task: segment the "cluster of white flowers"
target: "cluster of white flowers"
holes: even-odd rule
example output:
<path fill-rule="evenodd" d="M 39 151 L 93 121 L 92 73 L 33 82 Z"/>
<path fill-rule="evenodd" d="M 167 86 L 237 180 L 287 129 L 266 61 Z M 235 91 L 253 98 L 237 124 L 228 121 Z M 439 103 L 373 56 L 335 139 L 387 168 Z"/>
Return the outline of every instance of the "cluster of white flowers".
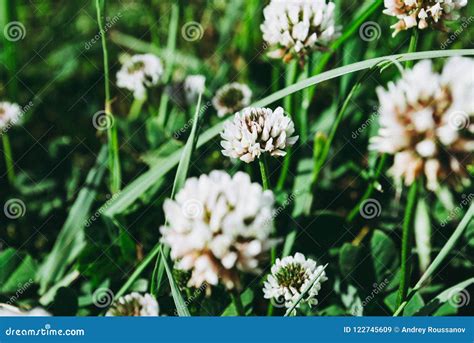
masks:
<path fill-rule="evenodd" d="M 107 312 L 105 316 L 158 316 L 159 312 L 159 307 L 157 302 L 155 298 L 151 295 L 147 293 L 142 295 L 142 294 L 136 292 L 132 292 L 116 300 L 111 306 Z"/>
<path fill-rule="evenodd" d="M 284 149 L 295 144 L 299 136 L 291 136 L 295 131 L 294 124 L 290 117 L 284 115 L 284 109 L 279 107 L 273 111 L 268 108 L 247 108 L 242 111 L 235 114 L 234 118 L 224 124 L 224 129 L 221 135 L 222 140 L 221 143 L 223 155 L 233 158 L 238 158 L 244 162 L 249 163 L 260 157 L 261 153 L 268 153 L 273 156 L 284 156 L 286 153 Z"/>
<path fill-rule="evenodd" d="M 8 127 L 8 126 L 16 124 L 20 119 L 22 115 L 22 111 L 19 105 L 15 104 L 16 103 L 4 102 L 0 102 L 0 130 L 2 130 Z"/>
<path fill-rule="evenodd" d="M 474 79 L 471 74 L 474 69 L 474 59 L 454 57 L 448 60 L 441 74 L 433 72 L 431 61 L 426 60 L 418 63 L 413 69 L 405 72 L 401 80 L 389 83 L 387 91 L 382 88 L 377 89 L 380 105 L 380 129 L 377 137 L 372 138 L 371 149 L 394 155 L 394 164 L 390 171 L 397 180 L 404 180 L 406 185 L 410 185 L 422 172 L 426 175 L 428 189 L 435 190 L 441 180 L 456 184 L 467 177 L 466 166 L 473 161 L 474 141 Z"/>
<path fill-rule="evenodd" d="M 183 85 L 185 93 L 187 104 L 193 104 L 197 101 L 199 94 L 203 94 L 205 90 L 205 83 L 206 79 L 205 76 L 197 74 L 199 75 L 190 75 L 185 78 Z"/>
<path fill-rule="evenodd" d="M 234 82 L 225 85 L 218 90 L 212 101 L 213 105 L 216 109 L 219 117 L 223 117 L 225 115 L 230 113 L 234 113 L 250 105 L 251 98 L 252 96 L 252 92 L 249 87 L 245 84 Z"/>
<path fill-rule="evenodd" d="M 163 241 L 171 247 L 171 256 L 176 262 L 179 269 L 192 271 L 188 286 L 199 287 L 205 283 L 216 285 L 220 282 L 228 289 L 239 288 L 239 271 L 258 273 L 260 262 L 275 242 L 269 238 L 273 227 L 272 214 L 274 199 L 271 191 L 264 191 L 260 185 L 252 182 L 247 174 L 238 171 L 233 177 L 222 171 L 213 171 L 208 175 L 202 175 L 198 178 L 189 178 L 174 200 L 167 199 L 163 205 L 168 224 L 160 229 Z"/>
<path fill-rule="evenodd" d="M 35 317 L 46 316 L 51 316 L 51 314 L 45 310 L 41 308 L 35 308 L 29 311 L 24 311 L 14 306 L 0 303 L 0 317 L 21 316 L 31 316 Z"/>
<path fill-rule="evenodd" d="M 396 17 L 399 21 L 391 27 L 394 28 L 394 36 L 399 32 L 413 27 L 417 27 L 420 29 L 424 29 L 431 26 L 444 29 L 443 20 L 453 20 L 458 18 L 457 10 L 467 5 L 467 0 L 385 0 L 384 2 L 385 8 L 384 13 L 388 15 Z"/>
<path fill-rule="evenodd" d="M 277 304 L 283 305 L 287 308 L 291 308 L 304 292 L 307 291 L 304 297 L 297 307 L 303 302 L 311 306 L 318 304 L 316 297 L 321 287 L 321 283 L 327 280 L 323 265 L 318 265 L 314 260 L 307 258 L 301 253 L 297 253 L 293 256 L 288 256 L 281 259 L 277 259 L 275 264 L 271 268 L 271 272 L 264 284 L 263 292 L 266 299 L 272 299 Z"/>
<path fill-rule="evenodd" d="M 270 52 L 269 56 L 275 58 L 282 58 L 287 62 L 295 56 L 302 58 L 308 53 L 315 50 L 326 47 L 339 35 L 339 30 L 336 26 L 334 17 L 335 5 L 333 2 L 324 0 L 272 0 L 269 5 L 264 8 L 264 21 L 261 27 L 263 34 L 263 39 L 270 45 L 276 49 Z"/>
<path fill-rule="evenodd" d="M 126 60 L 123 64 L 121 68 L 117 73 L 117 86 L 123 88 L 127 89 L 133 92 L 135 98 L 142 99 L 146 97 L 146 87 L 151 87 L 156 85 L 159 81 L 163 73 L 163 66 L 161 60 L 156 56 L 152 54 L 142 54 L 138 55 L 135 55 Z"/>

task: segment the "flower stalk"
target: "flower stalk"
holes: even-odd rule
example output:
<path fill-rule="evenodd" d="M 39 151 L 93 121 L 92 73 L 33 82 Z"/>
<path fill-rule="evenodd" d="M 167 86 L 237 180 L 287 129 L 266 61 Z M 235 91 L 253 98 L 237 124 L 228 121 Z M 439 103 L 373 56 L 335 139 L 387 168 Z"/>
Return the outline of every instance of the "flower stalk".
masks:
<path fill-rule="evenodd" d="M 121 182 L 121 173 L 119 157 L 119 148 L 117 127 L 112 119 L 112 124 L 107 128 L 108 150 L 108 160 L 110 175 L 110 184 L 109 186 L 112 193 L 116 193 L 120 190 Z M 110 84 L 109 66 L 107 44 L 105 28 L 106 0 L 96 0 L 97 19 L 101 38 L 103 54 L 105 89 L 105 109 L 106 115 L 113 116 L 111 107 Z"/>
<path fill-rule="evenodd" d="M 14 185 L 16 177 L 14 168 L 14 164 L 13 160 L 11 147 L 9 138 L 6 132 L 2 135 L 2 139 L 4 150 L 4 155 L 8 181 L 9 181 L 10 185 Z"/>
<path fill-rule="evenodd" d="M 405 214 L 403 222 L 402 234 L 401 267 L 401 276 L 397 299 L 397 306 L 398 308 L 405 299 L 407 295 L 411 272 L 411 264 L 410 262 L 411 254 L 414 219 L 416 206 L 418 195 L 418 180 L 416 180 L 409 188 L 407 203 L 405 210 Z"/>

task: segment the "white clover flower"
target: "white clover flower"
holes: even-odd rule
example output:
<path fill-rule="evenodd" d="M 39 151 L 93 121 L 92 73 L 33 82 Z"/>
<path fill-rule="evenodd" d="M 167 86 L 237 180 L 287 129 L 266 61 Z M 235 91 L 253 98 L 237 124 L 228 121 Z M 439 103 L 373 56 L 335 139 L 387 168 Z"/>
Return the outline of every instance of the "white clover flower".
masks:
<path fill-rule="evenodd" d="M 223 155 L 233 158 L 238 158 L 244 162 L 249 163 L 260 157 L 261 153 L 268 153 L 273 156 L 284 156 L 286 153 L 284 149 L 295 144 L 299 136 L 291 136 L 295 131 L 293 122 L 290 117 L 284 115 L 284 109 L 279 107 L 274 111 L 268 108 L 247 108 L 235 114 L 234 118 L 224 124 L 224 129 L 221 135 L 222 140 L 221 143 Z"/>
<path fill-rule="evenodd" d="M 327 280 L 323 265 L 318 265 L 314 260 L 307 258 L 301 253 L 297 253 L 293 256 L 288 256 L 281 259 L 277 259 L 275 263 L 271 268 L 271 272 L 264 283 L 264 298 L 271 299 L 277 304 L 284 304 L 286 308 L 291 308 L 305 290 L 308 289 L 306 294 L 297 307 L 304 302 L 311 306 L 318 304 L 316 297 L 321 287 L 321 283 Z"/>
<path fill-rule="evenodd" d="M 51 314 L 45 310 L 41 308 L 35 308 L 29 311 L 24 311 L 14 306 L 6 304 L 0 303 L 0 317 L 13 316 L 11 317 L 18 316 L 31 316 L 35 317 L 46 316 L 51 316 Z"/>
<path fill-rule="evenodd" d="M 430 26 L 443 30 L 445 30 L 444 23 L 445 20 L 456 20 L 459 16 L 456 11 L 467 5 L 467 0 L 385 0 L 384 3 L 386 9 L 382 12 L 388 15 L 396 17 L 399 21 L 390 28 L 394 29 L 393 37 L 399 32 L 413 27 L 417 27 L 420 29 L 424 29 Z"/>
<path fill-rule="evenodd" d="M 185 78 L 184 83 L 184 88 L 187 104 L 193 104 L 197 101 L 199 94 L 203 94 L 205 90 L 205 84 L 206 78 L 202 75 L 190 75 Z"/>
<path fill-rule="evenodd" d="M 159 306 L 155 298 L 151 295 L 147 293 L 142 295 L 142 294 L 135 292 L 131 293 L 121 297 L 114 302 L 109 309 L 106 314 L 106 316 L 158 316 L 159 312 Z"/>
<path fill-rule="evenodd" d="M 297 56 L 302 60 L 306 54 L 312 51 L 326 48 L 339 34 L 339 29 L 335 25 L 335 5 L 333 2 L 324 0 L 272 0 L 269 5 L 264 8 L 264 16 L 265 20 L 261 26 L 264 40 L 275 49 L 268 56 L 275 58 L 282 58 L 286 62 Z"/>
<path fill-rule="evenodd" d="M 223 117 L 225 115 L 230 113 L 234 113 L 250 105 L 251 98 L 252 92 L 249 87 L 245 84 L 234 82 L 225 85 L 218 90 L 212 101 L 213 105 L 216 109 L 219 117 Z"/>
<path fill-rule="evenodd" d="M 410 185 L 423 173 L 426 177 L 428 190 L 435 190 L 439 185 L 439 181 L 447 181 L 454 185 L 468 178 L 466 166 L 473 162 L 474 140 L 474 101 L 474 79 L 471 74 L 474 69 L 474 59 L 454 57 L 448 60 L 441 74 L 433 72 L 431 61 L 427 60 L 420 62 L 411 70 L 406 71 L 401 79 L 395 83 L 389 83 L 387 91 L 379 86 L 377 92 L 380 103 L 380 127 L 378 135 L 371 140 L 370 148 L 377 151 L 394 155 L 394 164 L 390 171 L 397 181 L 404 180 L 406 185 Z"/>
<path fill-rule="evenodd" d="M 5 130 L 10 126 L 14 125 L 18 123 L 22 115 L 22 111 L 19 105 L 14 103 L 6 102 L 0 102 L 0 130 Z"/>
<path fill-rule="evenodd" d="M 275 241 L 269 238 L 273 227 L 272 214 L 274 199 L 271 191 L 264 191 L 260 185 L 252 182 L 247 174 L 238 171 L 233 177 L 222 171 L 213 171 L 208 175 L 202 175 L 198 178 L 189 178 L 174 200 L 167 199 L 163 205 L 168 224 L 160 228 L 163 242 L 171 246 L 171 256 L 179 269 L 192 271 L 188 286 L 198 288 L 203 284 L 216 285 L 220 282 L 228 289 L 239 288 L 239 272 L 259 273 L 259 264 Z"/>
<path fill-rule="evenodd" d="M 134 55 L 124 62 L 121 68 L 117 73 L 117 86 L 123 88 L 127 89 L 133 92 L 135 98 L 142 99 L 146 97 L 146 88 L 157 85 L 158 82 L 163 74 L 163 66 L 161 60 L 156 56 L 152 54 L 142 54 L 138 55 Z"/>

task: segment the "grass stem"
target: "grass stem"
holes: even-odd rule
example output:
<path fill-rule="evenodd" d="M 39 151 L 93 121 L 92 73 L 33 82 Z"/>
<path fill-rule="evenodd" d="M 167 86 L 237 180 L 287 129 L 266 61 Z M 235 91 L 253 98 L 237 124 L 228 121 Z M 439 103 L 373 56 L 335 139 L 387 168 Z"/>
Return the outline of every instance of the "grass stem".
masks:
<path fill-rule="evenodd" d="M 260 159 L 259 157 L 259 164 L 262 181 L 263 188 L 264 190 L 268 190 L 269 188 L 269 182 L 267 168 L 265 158 L 263 155 Z"/>
<path fill-rule="evenodd" d="M 409 189 L 408 196 L 403 223 L 402 232 L 401 262 L 401 276 L 397 299 L 397 307 L 399 307 L 406 298 L 410 281 L 411 269 L 411 264 L 410 262 L 414 221 L 415 212 L 418 194 L 418 179 L 412 183 Z"/>
<path fill-rule="evenodd" d="M 15 182 L 16 177 L 15 175 L 14 164 L 13 160 L 11 147 L 9 138 L 6 132 L 2 135 L 2 139 L 4 150 L 4 155 L 6 168 L 7 172 L 7 176 L 9 183 L 13 186 Z"/>
<path fill-rule="evenodd" d="M 119 148 L 117 127 L 114 122 L 111 106 L 110 83 L 109 65 L 107 43 L 105 27 L 106 5 L 106 0 L 96 0 L 96 4 L 97 18 L 101 39 L 103 53 L 105 98 L 105 114 L 112 117 L 111 124 L 107 127 L 108 147 L 109 152 L 108 155 L 108 160 L 110 175 L 110 190 L 112 193 L 116 193 L 120 190 L 121 184 L 121 173 L 119 157 Z"/>

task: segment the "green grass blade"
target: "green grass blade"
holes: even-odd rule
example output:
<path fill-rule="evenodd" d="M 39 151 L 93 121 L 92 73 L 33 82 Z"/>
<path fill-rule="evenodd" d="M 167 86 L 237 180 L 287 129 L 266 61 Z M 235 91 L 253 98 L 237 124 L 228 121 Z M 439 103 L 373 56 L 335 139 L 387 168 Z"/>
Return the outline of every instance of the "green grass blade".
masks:
<path fill-rule="evenodd" d="M 403 223 L 402 236 L 401 263 L 401 276 L 398 293 L 397 302 L 397 308 L 405 300 L 407 293 L 411 277 L 411 262 L 410 264 L 414 227 L 413 229 L 416 207 L 419 190 L 419 181 L 415 180 L 411 186 L 410 185 Z"/>
<path fill-rule="evenodd" d="M 105 103 L 104 109 L 106 115 L 113 116 L 112 112 L 110 88 L 110 72 L 108 54 L 106 30 L 105 31 L 106 4 L 106 0 L 96 0 L 96 6 L 97 20 L 101 39 L 103 55 L 104 75 Z M 112 124 L 107 128 L 108 146 L 109 151 L 108 156 L 110 176 L 110 189 L 112 193 L 117 193 L 121 187 L 121 173 L 119 157 L 119 148 L 117 126 L 112 119 Z"/>
<path fill-rule="evenodd" d="M 323 272 L 326 268 L 328 265 L 327 263 L 320 272 L 314 279 L 313 281 L 309 283 L 296 300 L 292 305 L 291 307 L 286 310 L 285 317 L 290 316 L 292 313 L 303 299 L 308 291 L 312 288 L 315 283 L 319 281 L 323 274 Z"/>
<path fill-rule="evenodd" d="M 100 151 L 95 165 L 90 171 L 87 176 L 84 186 L 80 191 L 60 232 L 53 248 L 38 271 L 37 276 L 40 286 L 39 294 L 44 294 L 47 290 L 49 286 L 59 281 L 65 273 L 67 267 L 79 254 L 85 245 L 84 229 L 90 214 L 91 207 L 95 199 L 97 192 L 97 187 L 101 184 L 107 164 L 107 147 L 103 146 Z"/>
<path fill-rule="evenodd" d="M 394 316 L 398 316 L 401 313 L 411 297 L 423 286 L 426 281 L 432 277 L 434 273 L 452 250 L 453 250 L 457 242 L 464 232 L 473 218 L 474 214 L 474 204 L 471 204 L 468 210 L 459 224 L 455 230 L 441 250 L 422 276 L 415 286 L 408 295 L 405 301 L 400 304 L 394 314 Z"/>
<path fill-rule="evenodd" d="M 175 303 L 176 308 L 177 312 L 180 317 L 185 316 L 191 316 L 186 304 L 178 288 L 175 283 L 169 264 L 168 264 L 166 256 L 163 255 L 162 251 L 160 260 L 163 264 L 170 284 L 172 296 Z"/>

